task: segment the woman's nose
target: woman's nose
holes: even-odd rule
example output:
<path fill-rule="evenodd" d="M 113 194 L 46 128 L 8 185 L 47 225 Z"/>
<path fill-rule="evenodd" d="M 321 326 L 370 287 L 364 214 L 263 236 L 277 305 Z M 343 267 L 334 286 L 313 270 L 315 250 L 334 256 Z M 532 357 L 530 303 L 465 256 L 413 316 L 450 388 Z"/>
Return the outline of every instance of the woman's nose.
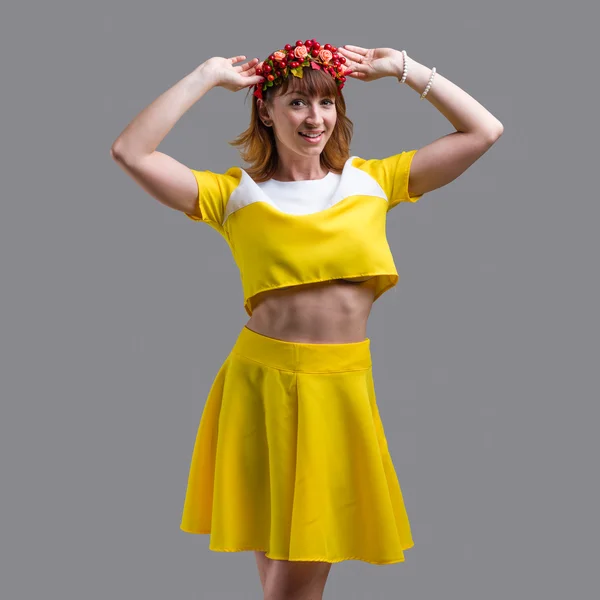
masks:
<path fill-rule="evenodd" d="M 312 108 L 309 110 L 309 114 L 306 120 L 308 124 L 309 123 L 318 124 L 322 124 L 324 119 L 323 119 L 320 108 Z"/>
<path fill-rule="evenodd" d="M 326 107 L 324 107 L 320 101 L 316 101 L 309 104 L 309 113 L 312 115 L 317 115 L 322 113 L 326 111 Z"/>

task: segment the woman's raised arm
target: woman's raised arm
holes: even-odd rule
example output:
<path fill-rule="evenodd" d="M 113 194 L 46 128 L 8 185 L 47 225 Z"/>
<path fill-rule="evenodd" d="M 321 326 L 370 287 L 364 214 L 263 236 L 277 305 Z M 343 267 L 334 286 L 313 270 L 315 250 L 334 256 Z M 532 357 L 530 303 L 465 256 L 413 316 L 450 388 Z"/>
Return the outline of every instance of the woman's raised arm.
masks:
<path fill-rule="evenodd" d="M 232 66 L 246 57 L 236 56 L 231 58 L 213 57 L 202 64 L 156 99 L 132 120 L 114 142 L 111 148 L 111 156 L 146 192 L 169 207 L 201 217 L 198 213 L 198 184 L 190 169 L 175 159 L 155 150 L 184 113 L 213 87 L 220 86 L 233 91 L 258 83 L 262 78 L 254 74 L 258 59 L 253 59 L 240 66 Z"/>

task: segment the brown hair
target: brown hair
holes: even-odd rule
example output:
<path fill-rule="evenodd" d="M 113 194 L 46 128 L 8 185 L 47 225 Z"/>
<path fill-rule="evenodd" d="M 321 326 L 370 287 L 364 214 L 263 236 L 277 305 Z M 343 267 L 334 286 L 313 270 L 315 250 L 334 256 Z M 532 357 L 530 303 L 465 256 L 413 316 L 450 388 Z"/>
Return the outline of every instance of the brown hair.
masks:
<path fill-rule="evenodd" d="M 302 78 L 297 78 L 291 72 L 281 85 L 269 87 L 263 93 L 264 102 L 272 105 L 274 96 L 284 94 L 289 90 L 302 92 L 311 97 L 334 97 L 337 117 L 333 132 L 320 156 L 321 165 L 327 169 L 340 173 L 350 154 L 350 146 L 353 130 L 353 123 L 346 115 L 346 105 L 343 95 L 338 90 L 336 82 L 332 76 L 320 70 L 304 69 Z M 256 97 L 252 94 L 251 120 L 249 128 L 228 144 L 241 148 L 240 155 L 245 162 L 251 165 L 244 169 L 255 182 L 263 182 L 271 178 L 277 170 L 278 160 L 276 143 L 272 127 L 266 127 L 259 117 Z M 255 91 L 253 85 L 248 93 Z"/>

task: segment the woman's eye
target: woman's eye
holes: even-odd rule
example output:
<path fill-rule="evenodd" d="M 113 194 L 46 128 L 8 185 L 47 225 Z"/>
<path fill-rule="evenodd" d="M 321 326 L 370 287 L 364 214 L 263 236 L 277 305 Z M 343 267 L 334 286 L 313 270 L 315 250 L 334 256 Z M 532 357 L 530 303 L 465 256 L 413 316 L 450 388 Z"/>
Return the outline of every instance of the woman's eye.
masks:
<path fill-rule="evenodd" d="M 333 103 L 330 99 L 326 99 L 323 101 L 329 104 L 333 104 Z M 305 102 L 302 100 L 295 100 L 290 104 L 295 105 L 296 102 Z"/>

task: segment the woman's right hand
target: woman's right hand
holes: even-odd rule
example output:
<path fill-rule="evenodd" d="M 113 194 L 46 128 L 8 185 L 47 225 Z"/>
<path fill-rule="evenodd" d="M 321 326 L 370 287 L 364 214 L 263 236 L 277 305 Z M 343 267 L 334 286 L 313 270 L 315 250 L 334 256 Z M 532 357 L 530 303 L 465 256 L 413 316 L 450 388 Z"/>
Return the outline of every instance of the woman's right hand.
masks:
<path fill-rule="evenodd" d="M 261 83 L 264 79 L 262 76 L 256 75 L 256 67 L 259 62 L 259 58 L 254 58 L 238 66 L 233 66 L 247 57 L 242 55 L 229 58 L 217 57 L 212 57 L 200 65 L 197 70 L 205 74 L 213 81 L 215 86 L 219 86 L 234 92 Z"/>

